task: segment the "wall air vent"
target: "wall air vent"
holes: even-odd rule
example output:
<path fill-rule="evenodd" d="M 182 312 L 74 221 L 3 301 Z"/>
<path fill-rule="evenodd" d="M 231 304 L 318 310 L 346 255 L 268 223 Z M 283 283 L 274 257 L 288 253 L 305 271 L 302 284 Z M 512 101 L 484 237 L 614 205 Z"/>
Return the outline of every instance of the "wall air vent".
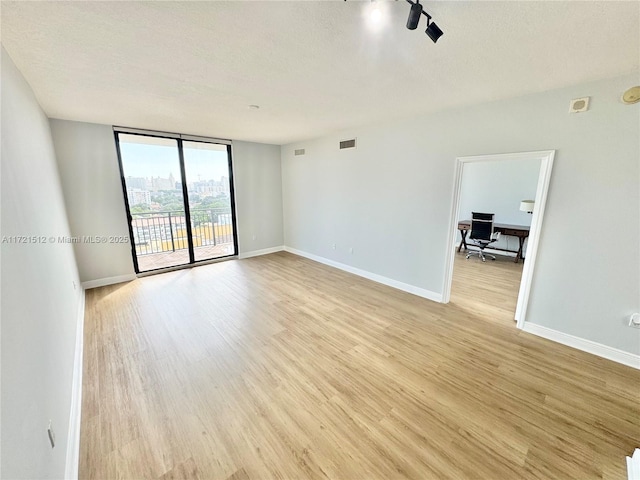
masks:
<path fill-rule="evenodd" d="M 340 149 L 343 149 L 356 148 L 356 138 L 348 140 L 340 141 Z"/>
<path fill-rule="evenodd" d="M 294 155 L 296 156 L 305 155 L 305 149 L 295 149 L 294 151 Z"/>

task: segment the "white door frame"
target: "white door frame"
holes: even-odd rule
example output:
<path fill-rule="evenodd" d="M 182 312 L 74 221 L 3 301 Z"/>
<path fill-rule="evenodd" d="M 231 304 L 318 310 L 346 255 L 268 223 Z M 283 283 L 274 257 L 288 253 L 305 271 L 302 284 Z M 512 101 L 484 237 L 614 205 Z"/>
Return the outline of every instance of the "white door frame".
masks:
<path fill-rule="evenodd" d="M 456 161 L 456 169 L 454 179 L 454 186 L 448 242 L 448 262 L 445 269 L 442 302 L 447 304 L 450 300 L 453 272 L 458 230 L 458 220 L 462 179 L 465 164 L 470 163 L 493 161 L 520 160 L 534 160 L 539 159 L 541 163 L 530 232 L 528 239 L 527 254 L 523 269 L 515 314 L 518 329 L 522 329 L 525 323 L 530 290 L 532 282 L 542 224 L 555 154 L 555 150 L 458 157 Z"/>

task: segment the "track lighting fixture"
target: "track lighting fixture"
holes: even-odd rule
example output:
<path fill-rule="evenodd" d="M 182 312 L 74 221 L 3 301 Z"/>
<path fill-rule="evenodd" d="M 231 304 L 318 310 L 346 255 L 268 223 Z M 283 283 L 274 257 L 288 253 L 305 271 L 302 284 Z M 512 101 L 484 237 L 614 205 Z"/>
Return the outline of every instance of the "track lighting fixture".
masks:
<path fill-rule="evenodd" d="M 442 30 L 438 27 L 436 23 L 428 21 L 428 26 L 425 32 L 434 43 L 440 38 L 443 34 Z"/>
<path fill-rule="evenodd" d="M 407 28 L 414 31 L 417 27 L 420 19 L 420 17 L 423 12 L 423 8 L 420 3 L 416 2 L 417 3 L 412 4 L 410 10 L 409 16 L 407 22 Z"/>
<path fill-rule="evenodd" d="M 419 2 L 419 0 L 405 0 L 412 5 L 411 7 L 406 27 L 411 30 L 415 30 L 417 28 L 421 14 L 425 15 L 427 18 L 427 28 L 425 32 L 434 43 L 443 35 L 442 30 L 435 24 L 437 23 L 431 21 L 432 17 L 423 10 L 423 6 Z"/>

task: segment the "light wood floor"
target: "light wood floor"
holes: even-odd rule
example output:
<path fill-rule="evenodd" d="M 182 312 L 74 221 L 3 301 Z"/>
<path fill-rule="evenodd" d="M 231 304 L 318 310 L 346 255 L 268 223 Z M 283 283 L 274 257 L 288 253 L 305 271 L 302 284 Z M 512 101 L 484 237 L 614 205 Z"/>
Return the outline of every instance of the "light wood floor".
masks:
<path fill-rule="evenodd" d="M 624 457 L 640 444 L 639 371 L 516 330 L 500 292 L 484 291 L 483 297 L 495 296 L 498 305 L 479 313 L 458 283 L 452 304 L 440 305 L 284 252 L 240 261 L 231 261 L 144 278 L 129 283 L 87 291 L 80 478 L 319 479 L 417 479 L 626 478 Z M 489 265 L 464 263 L 468 271 Z"/>
<path fill-rule="evenodd" d="M 477 257 L 472 257 L 465 259 L 466 253 L 456 254 L 451 295 L 451 304 L 471 315 L 481 316 L 483 320 L 498 323 L 515 328 L 516 324 L 514 319 L 518 293 L 523 269 L 523 262 L 515 263 L 513 257 L 496 255 L 496 260 L 489 260 L 483 262 Z"/>

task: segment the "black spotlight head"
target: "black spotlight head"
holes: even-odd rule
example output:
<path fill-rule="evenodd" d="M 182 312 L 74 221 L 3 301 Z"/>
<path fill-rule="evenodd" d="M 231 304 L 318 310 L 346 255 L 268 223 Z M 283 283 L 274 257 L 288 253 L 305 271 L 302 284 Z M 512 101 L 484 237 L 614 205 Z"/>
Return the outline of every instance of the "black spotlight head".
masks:
<path fill-rule="evenodd" d="M 434 43 L 440 38 L 443 34 L 442 30 L 437 26 L 435 22 L 430 22 L 425 32 L 431 39 Z"/>
<path fill-rule="evenodd" d="M 417 28 L 423 8 L 421 4 L 417 3 L 412 4 L 407 22 L 407 28 L 411 30 L 415 30 Z"/>

